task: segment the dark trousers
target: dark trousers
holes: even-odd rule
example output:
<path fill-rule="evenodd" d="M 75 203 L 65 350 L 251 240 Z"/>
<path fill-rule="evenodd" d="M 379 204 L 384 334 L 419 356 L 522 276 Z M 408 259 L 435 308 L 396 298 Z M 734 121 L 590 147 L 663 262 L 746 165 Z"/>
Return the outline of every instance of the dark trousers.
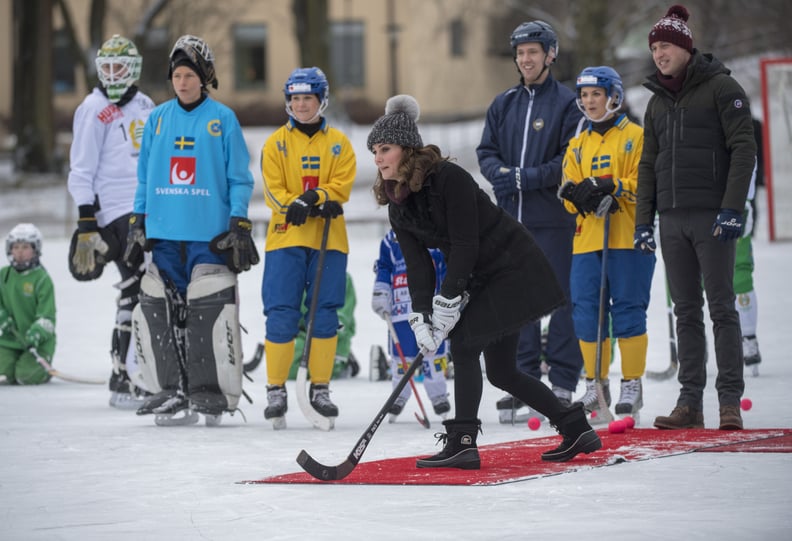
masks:
<path fill-rule="evenodd" d="M 561 414 L 561 404 L 552 391 L 540 380 L 521 371 L 517 368 L 515 361 L 517 350 L 518 334 L 514 333 L 501 338 L 486 345 L 483 350 L 479 347 L 461 347 L 452 337 L 451 342 L 451 350 L 455 371 L 454 386 L 455 414 L 457 420 L 468 420 L 477 419 L 483 388 L 483 381 L 479 358 L 483 351 L 487 377 L 492 384 L 516 397 L 552 421 L 558 419 Z"/>
<path fill-rule="evenodd" d="M 741 331 L 733 287 L 736 241 L 722 242 L 712 235 L 712 227 L 717 213 L 716 209 L 674 209 L 660 214 L 660 241 L 676 322 L 679 364 L 678 381 L 682 385 L 677 405 L 686 405 L 695 410 L 702 410 L 704 389 L 706 384 L 706 339 L 703 315 L 702 281 L 713 329 L 717 370 L 716 388 L 720 405 L 739 405 L 744 389 Z"/>
<path fill-rule="evenodd" d="M 551 368 L 548 378 L 552 384 L 574 392 L 583 366 L 583 362 L 572 318 L 572 305 L 570 301 L 570 280 L 574 227 L 569 228 L 531 228 L 530 231 L 548 259 L 565 294 L 567 303 L 553 312 L 550 318 L 547 343 L 547 364 Z M 540 379 L 541 330 L 540 321 L 526 325 L 521 331 L 517 359 L 517 365 L 521 371 Z"/>

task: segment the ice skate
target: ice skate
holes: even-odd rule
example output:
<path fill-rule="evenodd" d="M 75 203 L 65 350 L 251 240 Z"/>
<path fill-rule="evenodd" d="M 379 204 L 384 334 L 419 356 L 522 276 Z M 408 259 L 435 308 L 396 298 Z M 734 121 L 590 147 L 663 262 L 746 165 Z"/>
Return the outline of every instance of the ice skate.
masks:
<path fill-rule="evenodd" d="M 615 414 L 622 418 L 627 416 L 631 416 L 637 424 L 639 420 L 639 412 L 643 405 L 642 396 L 642 382 L 640 378 L 629 380 L 621 380 L 621 386 L 620 397 L 615 406 Z"/>
<path fill-rule="evenodd" d="M 125 371 L 119 373 L 113 372 L 110 379 L 109 387 L 111 391 L 111 396 L 109 400 L 109 405 L 117 409 L 126 410 L 136 410 L 143 406 L 145 400 L 137 394 Z"/>
<path fill-rule="evenodd" d="M 567 406 L 571 405 L 572 402 L 573 392 L 569 390 L 556 385 L 552 385 L 552 390 L 553 392 L 562 404 L 562 405 Z"/>
<path fill-rule="evenodd" d="M 268 404 L 264 411 L 264 418 L 271 421 L 275 430 L 281 430 L 286 428 L 286 422 L 285 415 L 288 409 L 287 394 L 285 386 L 281 385 L 271 385 L 267 387 L 267 396 Z"/>
<path fill-rule="evenodd" d="M 610 406 L 611 400 L 609 385 L 609 380 L 605 379 L 601 381 L 605 402 L 607 407 L 603 410 L 599 404 L 596 383 L 594 379 L 586 379 L 586 393 L 578 400 L 574 403 L 581 403 L 589 416 L 591 425 L 602 425 L 607 423 L 614 418 L 607 408 Z"/>
<path fill-rule="evenodd" d="M 222 414 L 213 415 L 209 414 L 204 414 L 205 420 L 205 426 L 210 427 L 216 427 L 221 425 L 222 421 Z"/>
<path fill-rule="evenodd" d="M 157 426 L 185 426 L 198 423 L 199 419 L 199 414 L 189 409 L 184 409 L 174 413 L 156 413 L 155 416 L 154 421 Z"/>
<path fill-rule="evenodd" d="M 447 416 L 451 409 L 451 405 L 446 395 L 442 395 L 437 397 L 431 398 L 433 409 L 436 414 L 445 420 Z"/>
<path fill-rule="evenodd" d="M 152 395 L 145 399 L 142 405 L 137 410 L 137 415 L 143 415 L 155 413 L 155 410 L 160 407 L 166 402 L 175 396 L 179 392 L 175 389 L 166 389 Z"/>
<path fill-rule="evenodd" d="M 388 411 L 389 415 L 389 423 L 395 423 L 398 417 L 401 413 L 408 399 L 399 395 L 395 401 Z"/>
<path fill-rule="evenodd" d="M 496 406 L 499 416 L 499 422 L 502 424 L 512 424 L 525 423 L 532 416 L 539 417 L 541 421 L 545 417 L 537 412 L 533 412 L 527 405 L 520 400 L 508 394 L 496 402 Z"/>
<path fill-rule="evenodd" d="M 338 415 L 339 412 L 337 407 L 330 399 L 329 395 L 330 393 L 328 384 L 311 384 L 309 389 L 310 403 L 313 409 L 321 415 L 329 419 L 330 419 L 330 428 L 334 428 L 334 420 Z"/>
<path fill-rule="evenodd" d="M 759 365 L 761 362 L 761 355 L 760 353 L 757 339 L 755 335 L 748 336 L 743 336 L 742 343 L 745 367 L 749 369 L 751 377 L 755 377 L 759 376 Z"/>
<path fill-rule="evenodd" d="M 197 412 L 209 416 L 220 416 L 227 408 L 228 403 L 224 395 L 219 392 L 199 391 L 190 393 L 190 408 Z"/>
<path fill-rule="evenodd" d="M 369 381 L 384 381 L 391 378 L 388 360 L 381 346 L 377 345 L 372 345 L 370 351 Z"/>

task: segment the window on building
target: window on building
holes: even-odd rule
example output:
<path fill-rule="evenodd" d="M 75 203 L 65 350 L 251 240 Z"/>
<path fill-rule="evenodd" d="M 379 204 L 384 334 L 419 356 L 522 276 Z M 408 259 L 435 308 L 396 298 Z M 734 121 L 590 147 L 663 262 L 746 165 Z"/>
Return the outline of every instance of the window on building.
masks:
<path fill-rule="evenodd" d="M 168 31 L 165 27 L 149 28 L 141 42 L 136 42 L 140 53 L 143 57 L 140 86 L 146 93 L 168 89 L 167 75 L 169 70 L 169 58 L 171 47 Z"/>
<path fill-rule="evenodd" d="M 267 83 L 267 65 L 266 60 L 267 54 L 267 29 L 265 25 L 259 24 L 251 24 L 249 25 L 235 25 L 233 29 L 234 55 L 234 66 L 235 88 L 240 89 L 250 89 L 255 88 L 260 89 Z"/>
<path fill-rule="evenodd" d="M 74 92 L 76 88 L 74 63 L 69 43 L 68 32 L 64 29 L 59 29 L 54 32 L 53 39 L 53 89 L 55 93 L 65 93 Z"/>
<path fill-rule="evenodd" d="M 330 60 L 334 84 L 340 87 L 354 87 L 359 88 L 364 86 L 365 79 L 364 75 L 364 23 L 357 21 L 340 21 L 331 23 L 331 56 Z"/>
<path fill-rule="evenodd" d="M 464 21 L 458 18 L 451 20 L 449 29 L 450 43 L 450 53 L 452 57 L 465 57 L 465 28 Z"/>

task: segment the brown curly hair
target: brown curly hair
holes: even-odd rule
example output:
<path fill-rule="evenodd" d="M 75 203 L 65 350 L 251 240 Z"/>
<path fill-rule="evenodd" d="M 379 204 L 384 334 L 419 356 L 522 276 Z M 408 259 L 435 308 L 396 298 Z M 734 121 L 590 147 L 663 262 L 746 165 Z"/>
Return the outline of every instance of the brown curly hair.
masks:
<path fill-rule="evenodd" d="M 403 153 L 401 161 L 398 167 L 398 176 L 395 189 L 396 197 L 400 196 L 402 190 L 408 189 L 412 192 L 418 192 L 422 187 L 426 175 L 437 163 L 450 159 L 447 157 L 443 157 L 439 147 L 434 144 L 430 144 L 420 148 L 402 147 Z M 379 205 L 387 205 L 390 201 L 386 192 L 385 181 L 378 170 L 376 181 L 372 189 L 376 200 Z"/>

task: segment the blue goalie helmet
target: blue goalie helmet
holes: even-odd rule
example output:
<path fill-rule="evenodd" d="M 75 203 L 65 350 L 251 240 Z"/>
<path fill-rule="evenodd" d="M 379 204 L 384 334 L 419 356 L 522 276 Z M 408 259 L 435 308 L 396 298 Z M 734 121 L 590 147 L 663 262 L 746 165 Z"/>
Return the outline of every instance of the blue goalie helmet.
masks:
<path fill-rule="evenodd" d="M 293 71 L 288 78 L 284 86 L 284 94 L 286 98 L 286 110 L 289 115 L 293 117 L 290 104 L 290 96 L 297 94 L 316 94 L 320 102 L 320 108 L 318 114 L 321 115 L 328 105 L 329 99 L 329 86 L 327 78 L 322 70 L 317 67 L 311 67 L 309 68 L 298 68 Z"/>
<path fill-rule="evenodd" d="M 587 67 L 579 74 L 576 80 L 576 91 L 578 108 L 591 120 L 596 122 L 603 119 L 593 119 L 589 118 L 582 104 L 580 96 L 580 89 L 584 87 L 599 87 L 604 89 L 608 97 L 608 101 L 606 105 L 606 116 L 611 113 L 616 112 L 621 106 L 624 100 L 624 90 L 622 81 L 620 76 L 613 68 L 606 66 L 601 66 L 597 67 Z"/>

